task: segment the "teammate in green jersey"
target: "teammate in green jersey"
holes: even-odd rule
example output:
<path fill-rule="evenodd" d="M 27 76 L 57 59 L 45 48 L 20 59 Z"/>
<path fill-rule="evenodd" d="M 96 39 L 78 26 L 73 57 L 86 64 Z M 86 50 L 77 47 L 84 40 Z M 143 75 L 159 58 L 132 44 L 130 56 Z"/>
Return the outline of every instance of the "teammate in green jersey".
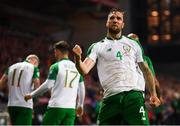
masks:
<path fill-rule="evenodd" d="M 67 42 L 65 41 L 60 41 L 54 44 L 54 52 L 57 62 L 53 64 L 50 68 L 48 77 L 46 81 L 36 90 L 29 94 L 28 94 L 24 97 L 26 101 L 41 94 L 47 91 L 47 90 L 51 90 L 51 97 L 48 104 L 48 108 L 43 118 L 42 125 L 74 125 L 75 118 L 77 113 L 77 116 L 82 116 L 83 112 L 83 106 L 85 94 L 84 82 L 82 76 L 81 76 L 76 68 L 75 64 L 68 58 L 69 50 L 69 46 Z M 76 105 L 77 96 L 79 96 L 78 98 L 78 102 Z M 77 112 L 76 110 L 77 107 Z"/>
<path fill-rule="evenodd" d="M 3 75 L 1 78 L 0 83 L 0 89 L 6 88 L 5 87 L 7 83 L 9 92 L 8 99 L 8 109 L 12 125 L 31 125 L 32 123 L 32 115 L 33 101 L 31 100 L 30 99 L 27 103 L 24 99 L 24 95 L 33 91 L 34 88 L 38 88 L 40 84 L 39 75 L 39 71 L 37 67 L 38 67 L 39 63 L 39 59 L 36 55 L 32 54 L 28 56 L 24 62 L 19 62 L 12 65 L 11 65 Z"/>
<path fill-rule="evenodd" d="M 160 91 L 160 85 L 158 80 L 157 80 L 153 65 L 153 64 L 150 58 L 146 55 L 143 56 L 145 62 L 147 63 L 151 71 L 154 76 L 156 87 L 156 91 L 157 95 L 161 102 L 163 102 L 163 101 Z M 134 34 L 135 33 L 131 33 L 127 35 L 129 36 L 127 37 L 129 37 L 136 40 L 137 41 L 139 41 L 139 39 L 138 35 Z"/>
<path fill-rule="evenodd" d="M 97 123 L 101 125 L 108 125 L 119 124 L 126 125 L 124 124 L 135 125 L 148 125 L 149 121 L 146 108 L 144 104 L 144 99 L 142 91 L 138 90 L 137 80 L 138 82 L 138 76 L 136 68 L 136 63 L 140 67 L 147 82 L 149 89 L 151 97 L 150 98 L 150 102 L 156 106 L 160 105 L 160 101 L 157 96 L 156 92 L 154 79 L 152 74 L 149 68 L 145 62 L 144 64 L 143 56 L 143 52 L 141 47 L 138 43 L 131 39 L 127 37 L 122 35 L 122 30 L 124 27 L 124 21 L 123 17 L 124 13 L 118 9 L 112 9 L 108 15 L 106 24 L 107 30 L 107 36 L 102 40 L 93 44 L 90 47 L 88 51 L 88 55 L 83 62 L 81 58 L 82 51 L 79 45 L 75 45 L 73 51 L 76 56 L 76 65 L 79 70 L 83 75 L 88 74 L 90 70 L 94 67 L 97 61 L 97 69 L 100 82 L 104 90 L 104 98 L 103 98 L 98 117 Z"/>

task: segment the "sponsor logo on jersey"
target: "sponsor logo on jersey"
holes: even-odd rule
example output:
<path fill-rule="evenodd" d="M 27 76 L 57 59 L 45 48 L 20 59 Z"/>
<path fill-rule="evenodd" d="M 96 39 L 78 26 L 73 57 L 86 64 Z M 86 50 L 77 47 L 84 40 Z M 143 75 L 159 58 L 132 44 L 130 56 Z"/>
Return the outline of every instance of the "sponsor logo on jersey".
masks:
<path fill-rule="evenodd" d="M 105 50 L 108 52 L 112 50 L 110 47 L 109 49 Z"/>

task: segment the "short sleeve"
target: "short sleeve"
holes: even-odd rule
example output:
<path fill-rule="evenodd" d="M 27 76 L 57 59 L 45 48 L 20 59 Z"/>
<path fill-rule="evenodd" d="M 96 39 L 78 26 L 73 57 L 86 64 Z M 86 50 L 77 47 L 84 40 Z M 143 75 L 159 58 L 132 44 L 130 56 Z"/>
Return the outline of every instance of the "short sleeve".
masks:
<path fill-rule="evenodd" d="M 84 82 L 84 79 L 82 75 L 80 75 L 80 78 L 79 83 Z"/>
<path fill-rule="evenodd" d="M 152 61 L 151 60 L 148 56 L 144 56 L 144 60 L 147 62 L 148 66 L 150 69 L 153 75 L 155 75 L 155 73 Z"/>
<path fill-rule="evenodd" d="M 88 49 L 87 53 L 87 57 L 91 58 L 95 63 L 98 56 L 98 44 L 97 43 L 93 43 Z"/>
<path fill-rule="evenodd" d="M 38 67 L 34 67 L 33 79 L 34 78 L 39 78 L 40 76 L 39 70 Z"/>
<path fill-rule="evenodd" d="M 52 80 L 56 80 L 56 79 L 58 72 L 58 63 L 54 63 L 56 64 L 53 64 L 50 68 L 48 76 L 48 79 Z"/>

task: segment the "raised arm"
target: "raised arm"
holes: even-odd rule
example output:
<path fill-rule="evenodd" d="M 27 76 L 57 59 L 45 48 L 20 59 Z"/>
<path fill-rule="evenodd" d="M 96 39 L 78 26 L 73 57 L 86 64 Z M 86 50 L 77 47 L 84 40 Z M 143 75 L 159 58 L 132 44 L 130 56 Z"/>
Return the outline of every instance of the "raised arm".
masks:
<path fill-rule="evenodd" d="M 143 73 L 144 77 L 146 81 L 146 83 L 150 92 L 151 97 L 150 98 L 150 104 L 154 105 L 155 106 L 159 106 L 160 105 L 160 101 L 157 96 L 155 82 L 155 80 L 152 73 L 149 68 L 146 62 L 139 62 L 138 64 Z"/>
<path fill-rule="evenodd" d="M 75 45 L 75 47 L 73 49 L 74 55 L 75 53 L 76 66 L 78 70 L 80 73 L 80 74 L 84 75 L 88 74 L 91 69 L 92 69 L 95 64 L 95 62 L 91 59 L 87 57 L 83 62 L 81 58 L 82 52 L 82 51 L 79 45 Z"/>

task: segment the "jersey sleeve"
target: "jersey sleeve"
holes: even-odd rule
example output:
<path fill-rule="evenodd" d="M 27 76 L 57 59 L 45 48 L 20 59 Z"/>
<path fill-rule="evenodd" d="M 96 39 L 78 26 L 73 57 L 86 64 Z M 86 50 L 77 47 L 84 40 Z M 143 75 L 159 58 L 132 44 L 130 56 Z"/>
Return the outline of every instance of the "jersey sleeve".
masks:
<path fill-rule="evenodd" d="M 84 82 L 84 79 L 82 75 L 80 75 L 79 83 Z"/>
<path fill-rule="evenodd" d="M 151 60 L 148 56 L 144 56 L 144 60 L 147 62 L 148 66 L 150 69 L 153 75 L 155 75 L 155 73 L 153 65 Z"/>
<path fill-rule="evenodd" d="M 97 43 L 93 43 L 88 49 L 87 53 L 87 57 L 91 58 L 95 63 L 98 55 L 98 44 Z"/>
<path fill-rule="evenodd" d="M 34 67 L 33 79 L 34 78 L 39 78 L 40 76 L 39 70 L 38 67 Z"/>
<path fill-rule="evenodd" d="M 58 63 L 54 64 L 50 67 L 49 73 L 48 76 L 49 81 L 50 80 L 56 80 L 56 79 L 58 72 Z"/>

